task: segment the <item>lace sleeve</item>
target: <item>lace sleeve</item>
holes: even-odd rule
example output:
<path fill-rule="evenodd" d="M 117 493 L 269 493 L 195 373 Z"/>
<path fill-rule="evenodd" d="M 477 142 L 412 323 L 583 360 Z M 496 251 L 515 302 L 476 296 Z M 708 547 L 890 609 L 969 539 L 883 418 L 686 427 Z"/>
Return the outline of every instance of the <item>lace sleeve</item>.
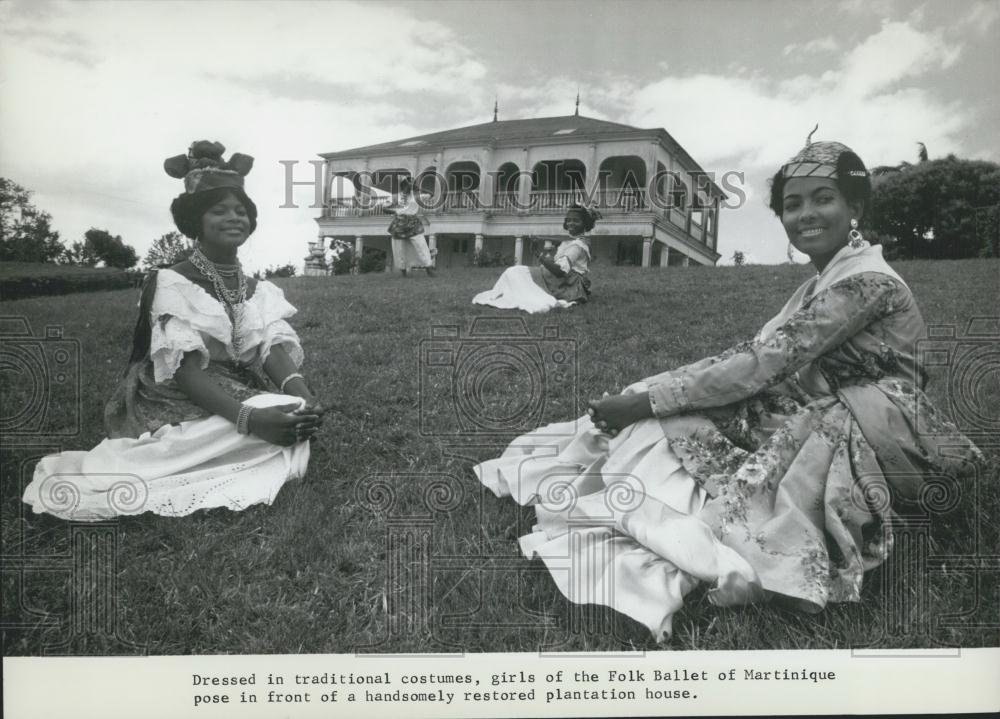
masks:
<path fill-rule="evenodd" d="M 155 317 L 152 324 L 150 346 L 150 357 L 153 363 L 154 379 L 157 383 L 162 383 L 172 378 L 180 366 L 185 354 L 189 352 L 198 352 L 201 356 L 201 368 L 207 368 L 209 361 L 209 352 L 200 333 L 182 318 L 166 314 Z"/>
<path fill-rule="evenodd" d="M 304 355 L 299 337 L 287 320 L 297 312 L 296 308 L 287 302 L 281 289 L 269 282 L 262 281 L 258 284 L 255 296 L 258 300 L 262 321 L 262 327 L 258 345 L 258 357 L 261 364 L 265 362 L 274 346 L 282 346 L 298 369 L 302 366 Z"/>

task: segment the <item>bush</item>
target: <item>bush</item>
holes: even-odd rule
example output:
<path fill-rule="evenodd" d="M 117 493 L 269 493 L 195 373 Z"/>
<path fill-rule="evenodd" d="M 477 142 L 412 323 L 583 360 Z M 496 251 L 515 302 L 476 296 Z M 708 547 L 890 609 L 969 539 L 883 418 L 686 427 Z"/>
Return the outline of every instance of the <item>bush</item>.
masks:
<path fill-rule="evenodd" d="M 358 270 L 360 273 L 381 272 L 385 272 L 387 255 L 386 251 L 377 248 L 365 247 L 361 258 L 358 264 Z"/>
<path fill-rule="evenodd" d="M 81 269 L 69 267 L 45 266 L 39 271 L 37 265 L 29 264 L 22 268 L 17 268 L 15 263 L 11 263 L 6 268 L 5 276 L 0 277 L 0 300 L 14 300 L 37 296 L 58 295 L 81 292 L 122 289 L 141 285 L 143 274 L 115 269 Z"/>
<path fill-rule="evenodd" d="M 515 265 L 515 259 L 513 255 L 504 255 L 500 252 L 489 252 L 482 250 L 473 254 L 472 260 L 472 264 L 477 267 L 509 267 Z"/>
<path fill-rule="evenodd" d="M 355 264 L 355 255 L 353 246 L 348 242 L 344 240 L 335 240 L 332 245 L 334 252 L 330 265 L 332 274 L 337 275 L 349 274 L 354 270 Z"/>

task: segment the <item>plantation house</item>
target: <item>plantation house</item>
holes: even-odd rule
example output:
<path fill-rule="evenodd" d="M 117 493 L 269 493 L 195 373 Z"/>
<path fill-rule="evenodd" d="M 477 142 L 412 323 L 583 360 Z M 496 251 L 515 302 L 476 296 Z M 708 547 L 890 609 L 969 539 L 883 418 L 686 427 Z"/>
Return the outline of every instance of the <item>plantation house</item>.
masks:
<path fill-rule="evenodd" d="M 576 115 L 491 122 L 368 146 L 320 154 L 325 163 L 324 206 L 318 222 L 320 242 L 313 243 L 313 252 L 337 239 L 350 241 L 358 257 L 366 246 L 392 252 L 386 230 L 392 215 L 384 208 L 390 193 L 397 193 L 401 178 L 411 177 L 424 197 L 426 235 L 440 268 L 501 260 L 530 264 L 544 242 L 566 235 L 561 225 L 566 208 L 575 201 L 597 207 L 604 217 L 589 236 L 596 261 L 641 266 L 714 265 L 720 256 L 716 251 L 720 201 L 727 197 L 685 150 L 663 128 L 645 129 Z M 325 274 L 326 270 L 313 267 L 311 274 Z"/>

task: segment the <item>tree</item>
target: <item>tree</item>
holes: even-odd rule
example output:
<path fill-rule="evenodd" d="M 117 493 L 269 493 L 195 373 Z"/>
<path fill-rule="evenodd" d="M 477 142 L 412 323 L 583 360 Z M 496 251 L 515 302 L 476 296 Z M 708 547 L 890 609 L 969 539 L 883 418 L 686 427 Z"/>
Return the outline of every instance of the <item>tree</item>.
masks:
<path fill-rule="evenodd" d="M 964 160 L 951 155 L 943 159 L 927 160 L 873 177 L 873 192 L 870 212 L 865 231 L 875 237 L 890 236 L 894 242 L 886 244 L 886 255 L 891 258 L 919 258 L 950 259 L 1000 256 L 1000 165 L 988 161 Z"/>
<path fill-rule="evenodd" d="M 30 262 L 51 262 L 64 257 L 66 250 L 59 237 L 59 233 L 51 228 L 51 215 L 38 209 L 30 202 L 31 192 L 6 178 L 0 178 L 0 260 L 5 261 Z"/>
<path fill-rule="evenodd" d="M 120 236 L 112 236 L 108 231 L 95 228 L 92 228 L 85 233 L 85 241 L 83 250 L 84 264 L 93 264 L 99 261 L 103 261 L 106 267 L 112 267 L 127 269 L 136 265 L 139 259 L 133 247 L 125 244 Z"/>
<path fill-rule="evenodd" d="M 737 250 L 733 252 L 732 258 L 734 266 L 744 266 L 746 263 L 746 257 L 744 252 L 740 250 Z"/>
<path fill-rule="evenodd" d="M 147 269 L 166 268 L 188 258 L 195 248 L 193 242 L 178 232 L 172 231 L 163 235 L 155 241 L 143 259 L 143 263 Z"/>

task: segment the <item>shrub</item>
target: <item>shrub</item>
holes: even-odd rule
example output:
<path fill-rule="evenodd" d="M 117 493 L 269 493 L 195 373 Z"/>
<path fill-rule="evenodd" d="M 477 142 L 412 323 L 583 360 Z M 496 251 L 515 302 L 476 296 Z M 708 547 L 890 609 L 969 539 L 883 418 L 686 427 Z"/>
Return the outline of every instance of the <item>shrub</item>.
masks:
<path fill-rule="evenodd" d="M 33 272 L 29 264 L 21 274 L 15 271 L 0 279 L 0 300 L 14 300 L 37 296 L 58 295 L 80 292 L 122 289 L 136 286 L 142 282 L 143 274 L 115 269 L 86 269 L 66 268 L 64 272 L 55 271 Z"/>
<path fill-rule="evenodd" d="M 278 267 L 268 268 L 264 271 L 264 278 L 269 279 L 275 277 L 279 278 L 284 277 L 293 277 L 296 273 L 296 269 L 294 265 L 290 264 L 286 264 Z"/>
<path fill-rule="evenodd" d="M 482 250 L 473 254 L 472 260 L 472 264 L 477 267 L 508 267 L 515 265 L 515 258 L 511 255 L 504 255 L 500 252 L 490 252 Z"/>
<path fill-rule="evenodd" d="M 376 248 L 365 247 L 361 258 L 358 264 L 358 270 L 361 273 L 378 272 L 385 272 L 387 255 L 386 251 Z"/>

